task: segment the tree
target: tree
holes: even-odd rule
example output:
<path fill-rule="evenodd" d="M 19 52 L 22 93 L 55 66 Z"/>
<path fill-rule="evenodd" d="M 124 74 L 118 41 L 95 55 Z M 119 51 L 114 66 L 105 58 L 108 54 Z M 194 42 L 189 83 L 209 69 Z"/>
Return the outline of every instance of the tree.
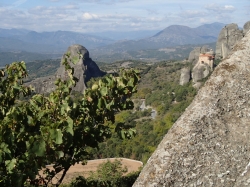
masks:
<path fill-rule="evenodd" d="M 99 165 L 96 172 L 91 172 L 89 178 L 87 179 L 92 180 L 96 180 L 100 182 L 98 183 L 102 183 L 104 184 L 109 182 L 111 184 L 105 186 L 110 186 L 114 187 L 116 186 L 120 186 L 121 178 L 122 180 L 122 175 L 126 173 L 128 171 L 126 166 L 123 167 L 123 166 L 120 160 L 116 160 L 113 162 L 112 163 L 109 159 L 108 161 L 103 163 Z"/>
<path fill-rule="evenodd" d="M 126 166 L 123 166 L 121 160 L 116 159 L 113 161 L 109 160 L 100 164 L 95 172 L 90 172 L 89 176 L 86 178 L 82 176 L 77 177 L 69 186 L 74 187 L 85 187 L 89 186 L 102 187 L 131 187 L 135 181 L 138 176 L 139 176 L 140 170 L 126 174 L 128 170 Z"/>
<path fill-rule="evenodd" d="M 108 76 L 102 79 L 84 92 L 81 99 L 74 101 L 71 95 L 71 90 L 78 80 L 73 76 L 74 70 L 71 65 L 70 55 L 67 55 L 63 63 L 68 73 L 68 78 L 64 80 L 58 79 L 55 83 L 56 89 L 47 96 L 39 94 L 34 94 L 31 98 L 26 101 L 19 101 L 20 96 L 25 97 L 32 95 L 32 88 L 23 85 L 23 79 L 28 76 L 24 62 L 15 62 L 0 70 L 0 186 L 24 186 L 29 181 L 36 185 L 40 182 L 47 186 L 51 183 L 56 174 L 62 171 L 64 173 L 56 183 L 56 187 L 60 185 L 70 166 L 78 162 L 88 160 L 89 152 L 89 147 L 97 147 L 99 142 L 103 141 L 110 136 L 111 132 L 110 126 L 106 122 L 114 122 L 114 115 L 119 111 L 133 108 L 133 103 L 130 98 L 132 93 L 136 92 L 136 87 L 140 77 L 136 70 L 123 70 L 118 77 Z M 121 126 L 115 130 L 124 137 L 130 137 L 134 135 L 134 131 L 130 129 L 125 129 Z M 53 164 L 53 172 L 46 168 L 46 164 Z"/>

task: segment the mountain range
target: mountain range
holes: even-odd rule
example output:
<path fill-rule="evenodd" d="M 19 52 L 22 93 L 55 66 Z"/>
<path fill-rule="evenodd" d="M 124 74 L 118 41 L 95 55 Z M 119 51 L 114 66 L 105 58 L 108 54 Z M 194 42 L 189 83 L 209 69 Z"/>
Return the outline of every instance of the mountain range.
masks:
<path fill-rule="evenodd" d="M 81 33 L 66 31 L 44 32 L 38 32 L 22 29 L 0 29 L 0 52 L 18 52 L 23 51 L 35 53 L 50 54 L 62 54 L 67 48 L 69 46 L 73 44 L 79 44 L 85 46 L 93 55 L 112 55 L 116 53 L 125 53 L 129 51 L 136 51 L 154 49 L 158 49 L 189 44 L 200 44 L 216 42 L 218 36 L 220 31 L 226 24 L 216 22 L 211 24 L 205 24 L 195 28 L 191 28 L 187 26 L 179 25 L 172 25 L 158 32 L 152 30 L 150 31 L 136 31 L 126 33 L 124 32 L 109 32 L 99 33 L 97 37 L 94 33 L 90 34 Z M 134 40 L 121 40 L 117 41 L 118 37 L 120 40 L 122 35 L 126 38 L 134 38 Z M 146 37 L 154 32 L 156 33 L 151 36 Z M 145 36 L 145 38 L 141 37 Z"/>

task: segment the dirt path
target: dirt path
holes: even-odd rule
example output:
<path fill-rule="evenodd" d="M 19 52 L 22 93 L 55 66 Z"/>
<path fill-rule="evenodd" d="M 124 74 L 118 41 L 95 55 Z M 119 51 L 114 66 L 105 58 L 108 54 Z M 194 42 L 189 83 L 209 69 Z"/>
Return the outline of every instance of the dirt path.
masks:
<path fill-rule="evenodd" d="M 102 162 L 107 162 L 107 160 L 113 161 L 116 159 L 121 160 L 121 162 L 123 166 L 127 166 L 128 171 L 127 173 L 133 172 L 134 171 L 138 171 L 138 170 L 143 164 L 142 162 L 130 159 L 122 158 L 110 158 L 106 159 L 88 160 L 87 165 L 77 164 L 71 166 L 66 175 L 62 183 L 67 184 L 65 183 L 69 183 L 74 179 L 79 176 L 87 176 L 90 171 L 96 171 L 99 164 L 104 163 Z M 61 177 L 62 173 L 61 171 L 58 175 L 57 173 L 57 178 Z M 51 182 L 56 183 L 57 179 L 56 179 Z M 53 166 L 47 166 L 47 167 L 52 169 Z"/>

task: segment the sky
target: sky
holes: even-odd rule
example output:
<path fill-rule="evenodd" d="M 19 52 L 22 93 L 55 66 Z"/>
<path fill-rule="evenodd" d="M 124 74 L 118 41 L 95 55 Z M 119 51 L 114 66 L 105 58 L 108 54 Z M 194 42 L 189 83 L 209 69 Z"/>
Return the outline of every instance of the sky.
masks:
<path fill-rule="evenodd" d="M 64 31 L 72 31 L 86 33 L 110 31 L 124 31 L 151 30 L 161 30 L 171 25 L 185 25 L 193 28 L 204 24 L 216 22 L 225 23 L 237 23 L 241 28 L 245 23 L 250 20 L 250 0 L 0 0 L 0 28 L 13 28 L 33 30 L 38 32 L 63 30 Z"/>

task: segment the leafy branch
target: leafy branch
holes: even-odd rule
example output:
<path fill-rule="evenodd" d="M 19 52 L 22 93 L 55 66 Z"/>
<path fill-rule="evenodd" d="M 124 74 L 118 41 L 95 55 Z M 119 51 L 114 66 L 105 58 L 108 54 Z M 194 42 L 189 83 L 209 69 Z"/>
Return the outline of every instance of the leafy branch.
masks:
<path fill-rule="evenodd" d="M 114 115 L 119 111 L 133 108 L 133 103 L 130 98 L 132 94 L 136 92 L 136 86 L 140 78 L 139 73 L 135 70 L 122 70 L 118 77 L 108 76 L 100 80 L 90 88 L 86 89 L 80 100 L 75 101 L 71 94 L 72 89 L 76 84 L 78 80 L 74 75 L 74 68 L 70 66 L 73 63 L 68 53 L 63 63 L 68 74 L 67 79 L 57 79 L 55 83 L 56 89 L 47 96 L 40 94 L 33 95 L 29 100 L 21 102 L 18 97 L 22 96 L 30 96 L 33 88 L 23 85 L 23 79 L 28 76 L 25 64 L 24 62 L 13 63 L 0 70 L 0 166 L 0 182 L 1 186 L 22 186 L 29 181 L 42 181 L 45 186 L 49 185 L 59 172 L 64 171 L 62 176 L 54 185 L 59 186 L 71 165 L 89 159 L 90 154 L 88 151 L 88 147 L 97 147 L 99 142 L 103 141 L 110 136 L 111 132 L 110 126 L 106 122 L 114 122 Z M 116 129 L 118 133 L 126 134 L 126 138 L 134 135 L 134 131 L 120 127 Z M 53 164 L 54 171 L 46 170 L 46 164 Z M 41 180 L 37 179 L 39 175 Z"/>

